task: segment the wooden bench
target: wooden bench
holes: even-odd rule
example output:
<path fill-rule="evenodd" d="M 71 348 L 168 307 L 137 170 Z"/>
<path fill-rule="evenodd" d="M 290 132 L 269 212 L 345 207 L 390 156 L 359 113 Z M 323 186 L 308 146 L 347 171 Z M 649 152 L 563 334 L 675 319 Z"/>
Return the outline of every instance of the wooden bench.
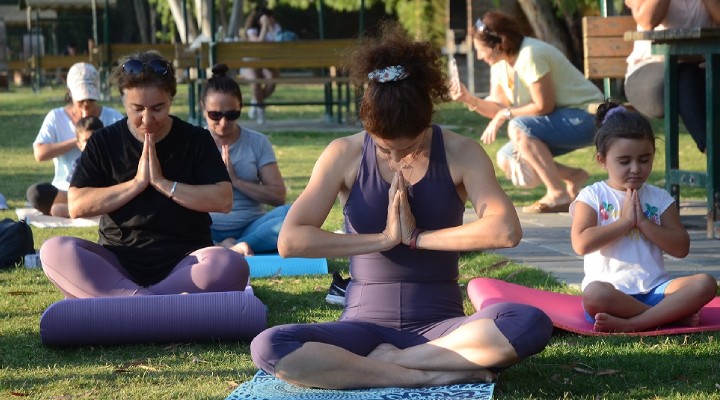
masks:
<path fill-rule="evenodd" d="M 325 86 L 323 101 L 313 99 L 293 101 L 266 101 L 266 105 L 286 106 L 301 105 L 325 105 L 326 118 L 332 118 L 334 113 L 338 122 L 343 122 L 343 107 L 346 115 L 350 116 L 350 91 L 349 78 L 338 69 L 343 52 L 357 44 L 356 39 L 329 39 L 327 40 L 303 40 L 287 42 L 221 42 L 207 45 L 208 67 L 218 63 L 225 63 L 230 69 L 249 68 L 268 68 L 281 70 L 280 77 L 268 79 L 263 78 L 251 79 L 239 77 L 239 84 L 261 83 L 288 84 L 316 84 Z M 336 113 L 332 112 L 334 106 L 338 107 Z M 333 96 L 333 84 L 337 95 Z"/>
<path fill-rule="evenodd" d="M 624 40 L 624 32 L 636 30 L 636 23 L 631 16 L 611 16 L 605 17 L 595 16 L 583 17 L 582 23 L 584 55 L 584 76 L 592 80 L 603 79 L 605 97 L 617 99 L 617 90 L 613 87 L 611 79 L 624 80 L 627 67 L 626 59 L 633 50 L 633 42 Z"/>

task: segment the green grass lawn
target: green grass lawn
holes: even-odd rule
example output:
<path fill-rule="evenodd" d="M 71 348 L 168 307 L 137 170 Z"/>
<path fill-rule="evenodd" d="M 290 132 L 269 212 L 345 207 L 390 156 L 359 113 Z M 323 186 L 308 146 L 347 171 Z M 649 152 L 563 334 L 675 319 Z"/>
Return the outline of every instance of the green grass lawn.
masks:
<path fill-rule="evenodd" d="M 0 398 L 59 399 L 223 399 L 240 383 L 250 378 L 255 372 L 246 342 L 190 343 L 112 347 L 51 348 L 40 345 L 38 321 L 42 311 L 61 297 L 39 269 L 17 268 L 0 271 Z M 720 399 L 719 360 L 720 348 L 714 334 L 640 338 L 619 337 L 595 338 L 559 333 L 544 352 L 502 373 L 496 388 L 497 399 Z M 62 104 L 63 91 L 45 90 L 35 95 L 24 88 L 0 94 L 0 192 L 6 195 L 11 208 L 25 206 L 24 192 L 29 184 L 52 178 L 52 162 L 38 163 L 33 160 L 31 145 L 47 110 Z M 269 307 L 268 324 L 332 321 L 340 315 L 340 308 L 326 304 L 324 298 L 330 280 L 329 276 L 279 277 L 252 280 L 255 293 Z M 306 183 L 316 158 L 329 141 L 341 133 L 281 132 L 268 135 L 276 149 L 280 167 L 289 188 L 289 200 L 296 198 Z M 544 289 L 567 292 L 573 291 L 545 273 L 531 267 L 510 263 L 495 254 L 469 253 L 461 258 L 461 282 L 464 286 L 472 277 L 487 276 Z M 478 138 L 487 121 L 454 104 L 441 107 L 436 120 L 463 134 Z M 560 157 L 561 162 L 587 167 L 593 181 L 604 179 L 604 173 L 593 160 L 593 151 L 588 148 Z M 73 235 L 92 240 L 97 236 L 94 228 L 79 229 L 33 229 L 36 248 L 47 238 L 58 235 Z M 681 135 L 683 168 L 704 170 L 704 162 L 688 135 Z M 271 108 L 267 111 L 275 118 L 317 118 L 322 110 L 317 107 Z M 528 204 L 542 195 L 542 189 L 526 190 L 513 188 L 503 176 L 498 179 L 517 205 Z M 649 181 L 662 186 L 664 162 L 663 141 L 658 142 L 655 170 Z M 182 87 L 172 112 L 183 118 L 187 116 L 186 93 Z M 335 206 L 324 228 L 335 230 L 341 227 L 341 211 Z M 347 259 L 330 259 L 330 269 L 347 273 Z M 311 92 L 312 88 L 280 88 L 277 96 L 295 96 L 297 90 Z M 703 198 L 703 191 L 684 191 L 683 196 Z M 16 218 L 14 211 L 0 211 L 0 218 Z M 492 156 L 505 139 L 486 148 Z M 661 123 L 655 120 L 656 133 L 661 136 Z M 122 109 L 116 99 L 108 104 Z M 472 312 L 471 304 L 466 300 L 466 311 Z"/>

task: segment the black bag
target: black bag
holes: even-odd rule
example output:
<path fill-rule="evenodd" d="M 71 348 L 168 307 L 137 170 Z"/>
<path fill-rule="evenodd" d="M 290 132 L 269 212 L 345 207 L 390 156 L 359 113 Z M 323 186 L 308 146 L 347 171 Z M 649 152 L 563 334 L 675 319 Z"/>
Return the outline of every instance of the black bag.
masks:
<path fill-rule="evenodd" d="M 8 218 L 0 221 L 0 268 L 10 268 L 22 262 L 24 255 L 35 253 L 34 248 L 34 242 L 31 227 L 23 221 L 16 221 Z"/>

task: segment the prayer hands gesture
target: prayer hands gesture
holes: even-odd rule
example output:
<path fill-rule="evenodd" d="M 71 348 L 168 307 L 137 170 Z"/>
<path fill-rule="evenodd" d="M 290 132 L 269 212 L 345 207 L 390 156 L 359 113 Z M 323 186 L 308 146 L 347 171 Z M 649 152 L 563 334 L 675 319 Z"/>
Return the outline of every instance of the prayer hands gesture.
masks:
<path fill-rule="evenodd" d="M 221 156 L 231 180 L 231 182 L 235 182 L 238 178 L 234 170 L 232 162 L 230 157 L 229 150 L 230 145 L 224 143 L 221 148 Z"/>
<path fill-rule="evenodd" d="M 413 232 L 416 227 L 416 222 L 408 201 L 406 181 L 400 172 L 396 172 L 389 191 L 389 200 L 386 227 L 384 233 L 387 238 L 395 245 L 402 243 L 409 244 Z"/>
<path fill-rule="evenodd" d="M 639 199 L 639 195 L 636 189 L 628 189 L 626 191 L 626 198 L 625 198 L 621 214 L 621 218 L 626 220 L 629 224 L 631 229 L 637 227 L 642 232 L 647 223 L 653 223 L 646 217 Z"/>
<path fill-rule="evenodd" d="M 162 193 L 163 193 L 162 184 L 167 181 L 164 177 L 162 171 L 156 152 L 154 138 L 152 134 L 146 133 L 143 145 L 143 150 L 140 159 L 135 179 L 138 183 L 142 191 L 148 187 L 146 186 L 151 186 Z"/>

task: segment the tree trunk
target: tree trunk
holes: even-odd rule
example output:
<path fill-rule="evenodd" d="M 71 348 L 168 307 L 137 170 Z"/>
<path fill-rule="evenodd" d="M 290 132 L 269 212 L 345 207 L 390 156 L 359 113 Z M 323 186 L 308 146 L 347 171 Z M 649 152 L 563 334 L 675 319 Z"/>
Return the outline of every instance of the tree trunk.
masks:
<path fill-rule="evenodd" d="M 187 15 L 188 26 L 186 27 L 184 18 L 183 17 L 181 0 L 168 0 L 169 7 L 179 34 L 182 44 L 190 44 L 197 36 L 197 32 L 194 15 L 190 4 L 188 4 Z"/>
<path fill-rule="evenodd" d="M 213 31 L 212 33 L 211 15 L 210 15 L 212 8 L 212 0 L 195 0 L 196 21 L 199 22 L 198 26 L 201 33 L 209 39 L 212 38 Z"/>
<path fill-rule="evenodd" d="M 556 47 L 567 56 L 571 60 L 573 60 L 573 55 L 571 50 L 567 47 L 566 43 L 569 43 L 571 39 L 568 38 L 567 31 L 561 24 L 556 17 L 554 8 L 551 0 L 518 0 L 518 3 L 521 7 L 538 38 Z"/>
<path fill-rule="evenodd" d="M 139 32 L 141 40 L 141 43 L 150 43 L 150 39 L 148 31 L 148 24 L 149 20 L 147 14 L 147 0 L 133 0 L 133 6 L 135 13 L 136 18 Z"/>
<path fill-rule="evenodd" d="M 231 39 L 242 36 L 239 33 L 240 27 L 244 25 L 243 10 L 243 0 L 233 0 L 233 4 L 227 31 L 226 36 Z"/>

